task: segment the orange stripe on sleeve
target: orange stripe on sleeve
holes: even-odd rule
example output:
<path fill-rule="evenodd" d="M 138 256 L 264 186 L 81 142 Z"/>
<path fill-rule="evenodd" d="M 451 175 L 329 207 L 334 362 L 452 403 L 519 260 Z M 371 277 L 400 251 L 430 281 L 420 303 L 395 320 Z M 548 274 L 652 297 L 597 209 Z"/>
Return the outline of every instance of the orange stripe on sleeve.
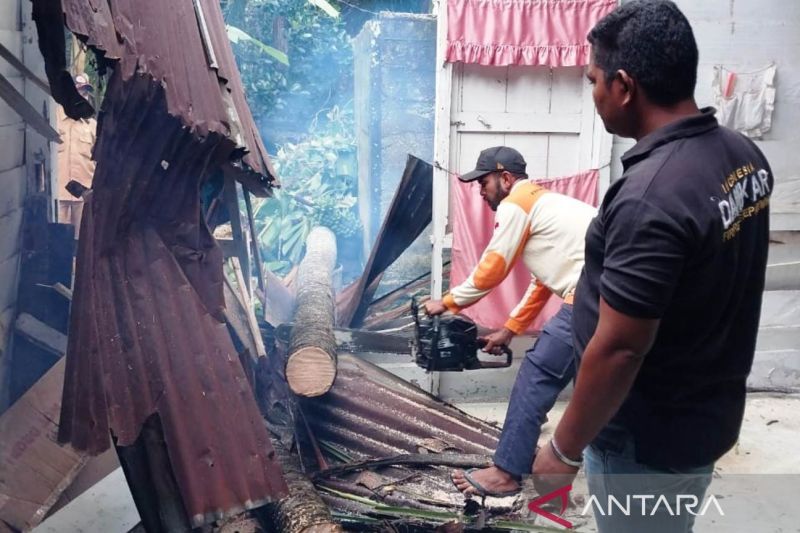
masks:
<path fill-rule="evenodd" d="M 518 308 L 519 310 L 510 317 L 505 324 L 505 327 L 516 334 L 520 334 L 524 332 L 540 312 L 549 299 L 552 293 L 547 287 L 537 282 L 535 288 L 524 302 Z"/>
<path fill-rule="evenodd" d="M 448 310 L 454 313 L 460 312 L 462 308 L 456 304 L 453 295 L 449 293 L 443 297 L 442 303 L 446 306 Z"/>
<path fill-rule="evenodd" d="M 505 278 L 506 272 L 506 261 L 500 253 L 493 251 L 486 253 L 479 263 L 473 275 L 474 285 L 478 290 L 487 290 L 495 287 Z"/>

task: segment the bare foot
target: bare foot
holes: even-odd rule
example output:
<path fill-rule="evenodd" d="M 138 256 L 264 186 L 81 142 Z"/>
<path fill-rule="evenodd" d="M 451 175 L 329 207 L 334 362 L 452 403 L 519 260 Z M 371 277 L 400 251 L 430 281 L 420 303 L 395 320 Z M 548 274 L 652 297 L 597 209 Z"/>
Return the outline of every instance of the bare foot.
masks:
<path fill-rule="evenodd" d="M 485 468 L 476 470 L 470 473 L 470 477 L 487 491 L 487 495 L 503 493 L 520 489 L 520 485 L 513 475 L 495 466 Z M 452 475 L 452 479 L 458 490 L 467 495 L 475 494 L 480 496 L 480 491 L 466 478 L 463 470 L 455 470 Z"/>

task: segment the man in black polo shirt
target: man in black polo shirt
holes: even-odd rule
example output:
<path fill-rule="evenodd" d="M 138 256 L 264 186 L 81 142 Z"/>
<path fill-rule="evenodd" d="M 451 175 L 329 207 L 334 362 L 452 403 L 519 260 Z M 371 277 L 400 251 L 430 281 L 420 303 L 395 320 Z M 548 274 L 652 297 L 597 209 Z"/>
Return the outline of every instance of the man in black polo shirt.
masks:
<path fill-rule="evenodd" d="M 533 468 L 538 489 L 545 491 L 572 479 L 584 453 L 593 506 L 600 532 L 691 531 L 694 517 L 690 512 L 675 513 L 677 496 L 696 497 L 702 503 L 716 460 L 734 445 L 739 433 L 745 404 L 745 383 L 753 361 L 766 268 L 769 227 L 769 202 L 773 187 L 773 175 L 762 153 L 748 138 L 718 125 L 712 108 L 698 109 L 693 96 L 699 54 L 689 22 L 673 3 L 666 0 L 628 2 L 601 20 L 589 34 L 594 54 L 587 72 L 598 113 L 609 132 L 638 141 L 622 158 L 624 175 L 610 187 L 586 236 L 586 264 L 576 291 L 573 321 L 575 344 L 581 361 L 573 397 L 549 445 L 537 455 Z M 650 494 L 652 499 L 635 500 L 630 513 L 608 513 L 609 495 L 624 503 L 626 496 Z M 653 507 L 663 494 L 672 509 Z"/>

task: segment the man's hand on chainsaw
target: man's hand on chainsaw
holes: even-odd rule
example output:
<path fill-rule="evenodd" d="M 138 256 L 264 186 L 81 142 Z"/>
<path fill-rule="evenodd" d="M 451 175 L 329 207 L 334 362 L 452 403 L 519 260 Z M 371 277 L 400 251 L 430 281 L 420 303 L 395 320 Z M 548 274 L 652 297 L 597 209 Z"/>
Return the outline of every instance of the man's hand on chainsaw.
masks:
<path fill-rule="evenodd" d="M 427 300 L 424 304 L 426 314 L 430 316 L 434 316 L 442 314 L 448 310 L 444 304 L 442 300 Z"/>
<path fill-rule="evenodd" d="M 515 335 L 515 333 L 505 328 L 504 328 L 479 339 L 487 341 L 486 342 L 482 349 L 485 352 L 495 355 L 499 355 L 503 354 L 503 347 L 507 346 Z"/>

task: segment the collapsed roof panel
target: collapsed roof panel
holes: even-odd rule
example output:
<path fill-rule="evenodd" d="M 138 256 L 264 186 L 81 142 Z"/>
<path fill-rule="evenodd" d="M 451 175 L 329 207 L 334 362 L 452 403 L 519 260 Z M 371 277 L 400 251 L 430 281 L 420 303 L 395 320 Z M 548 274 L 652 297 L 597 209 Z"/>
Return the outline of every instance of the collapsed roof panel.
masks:
<path fill-rule="evenodd" d="M 135 447 L 146 421 L 157 414 L 171 469 L 189 521 L 195 527 L 282 497 L 287 489 L 255 400 L 224 322 L 222 253 L 209 231 L 200 209 L 199 187 L 209 176 L 231 162 L 238 178 L 254 193 L 267 194 L 275 179 L 245 101 L 217 1 L 209 0 L 122 0 L 111 2 L 107 0 L 33 0 L 35 17 L 54 99 L 80 117 L 89 103 L 69 92 L 73 82 L 64 65 L 63 23 L 98 50 L 113 67 L 98 122 L 98 139 L 92 155 L 97 162 L 91 192 L 86 195 L 77 261 L 59 434 L 59 440 L 95 454 L 109 448 L 111 434 L 119 447 Z"/>
<path fill-rule="evenodd" d="M 107 0 L 61 0 L 61 7 L 67 27 L 112 62 L 126 81 L 135 76 L 148 77 L 160 84 L 165 92 L 168 115 L 178 118 L 192 133 L 201 138 L 211 133 L 219 134 L 229 142 L 227 157 L 231 157 L 240 173 L 238 177 L 257 197 L 267 195 L 271 185 L 277 185 L 276 177 L 246 101 L 240 77 L 227 36 L 219 3 L 212 0 L 185 0 L 165 2 L 158 0 L 123 0 L 111 2 Z M 51 86 L 61 86 L 56 79 L 64 76 L 53 65 L 62 62 L 56 42 L 45 41 L 48 45 L 41 47 L 47 63 L 51 66 L 48 70 Z M 53 17 L 56 3 L 34 0 L 34 12 L 41 35 L 45 23 Z M 55 87 L 52 96 L 63 105 L 70 105 Z"/>

